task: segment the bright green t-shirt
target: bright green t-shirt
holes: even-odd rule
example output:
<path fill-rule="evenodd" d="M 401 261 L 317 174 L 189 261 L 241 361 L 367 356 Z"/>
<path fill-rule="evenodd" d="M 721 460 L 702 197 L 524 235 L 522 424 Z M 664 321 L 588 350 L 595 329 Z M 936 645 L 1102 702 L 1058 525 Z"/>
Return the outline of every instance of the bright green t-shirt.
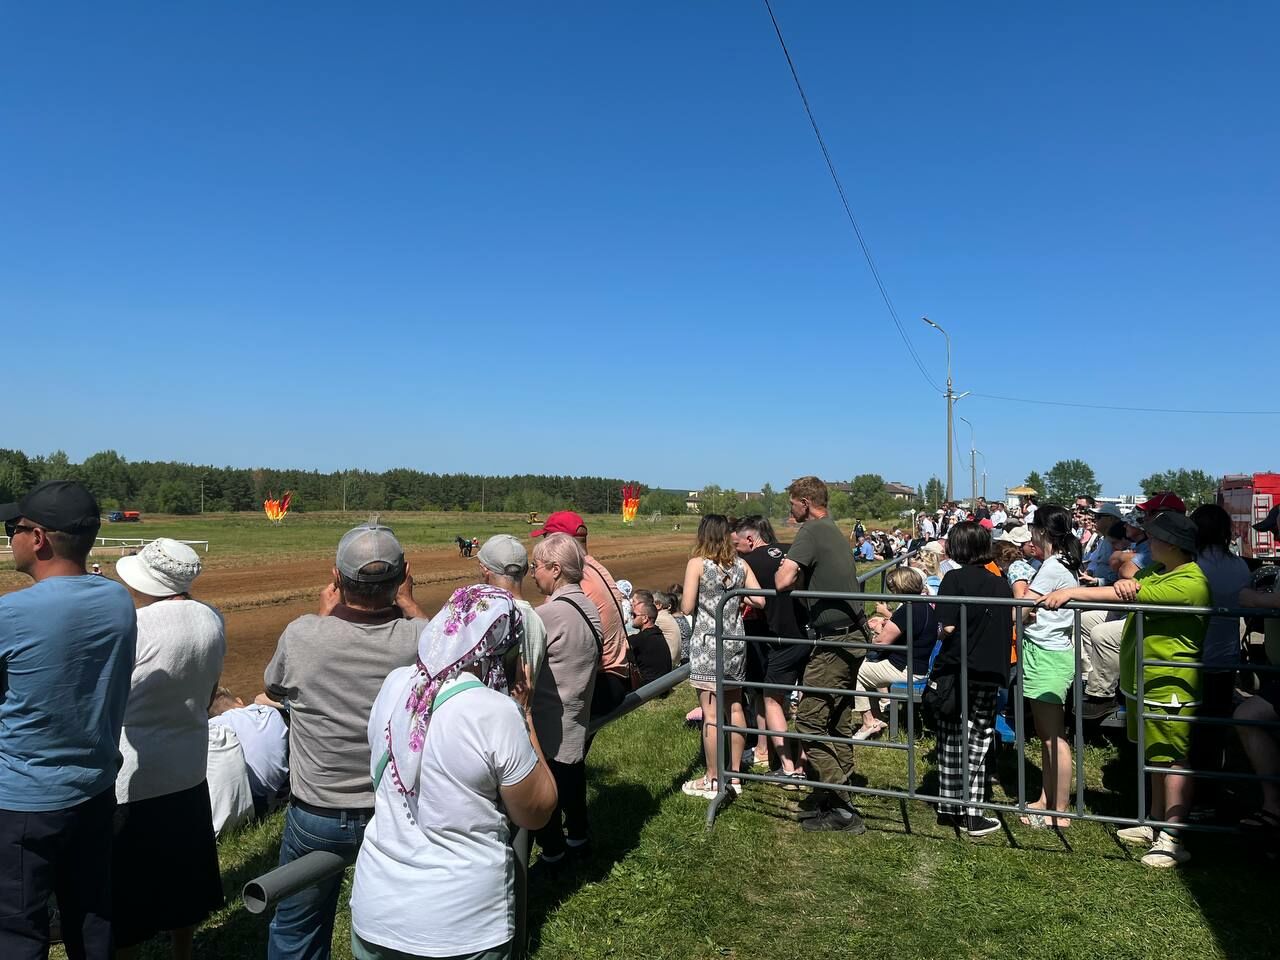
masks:
<path fill-rule="evenodd" d="M 1167 614 L 1146 613 L 1143 618 L 1144 651 L 1137 650 L 1137 614 L 1128 614 L 1120 650 L 1120 688 L 1127 699 L 1135 699 L 1137 667 L 1141 658 L 1157 660 L 1197 662 L 1202 659 L 1207 617 L 1171 611 Z M 1193 561 L 1166 573 L 1157 573 L 1153 567 L 1140 571 L 1136 578 L 1142 585 L 1135 602 L 1179 607 L 1211 606 L 1211 588 L 1203 572 Z M 1194 668 L 1148 666 L 1145 670 L 1144 698 L 1147 703 L 1177 706 L 1199 703 L 1201 690 L 1200 671 Z"/>

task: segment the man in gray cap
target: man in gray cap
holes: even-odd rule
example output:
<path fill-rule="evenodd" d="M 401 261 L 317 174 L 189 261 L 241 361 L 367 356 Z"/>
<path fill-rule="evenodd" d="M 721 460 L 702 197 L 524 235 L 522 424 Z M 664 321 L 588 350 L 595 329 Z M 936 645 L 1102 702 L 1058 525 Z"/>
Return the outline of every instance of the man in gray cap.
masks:
<path fill-rule="evenodd" d="M 528 669 L 528 681 L 531 689 L 535 684 L 544 659 L 546 644 L 546 628 L 536 611 L 522 596 L 522 583 L 529 570 L 528 555 L 520 540 L 508 534 L 499 534 L 488 539 L 480 549 L 477 556 L 484 582 L 509 591 L 514 597 L 523 617 L 523 636 L 519 643 L 522 661 Z"/>
<path fill-rule="evenodd" d="M 391 529 L 373 523 L 352 528 L 339 542 L 332 581 L 323 589 L 319 614 L 304 615 L 286 626 L 264 675 L 268 701 L 283 704 L 290 714 L 290 779 L 292 798 L 288 807 L 279 861 L 281 866 L 315 850 L 332 851 L 354 862 L 374 807 L 367 730 L 372 705 L 388 673 L 415 661 L 418 637 L 427 619 L 412 597 L 413 582 L 400 544 Z M 270 925 L 268 955 L 273 960 L 329 957 L 342 875 L 336 875 L 281 902 Z"/>

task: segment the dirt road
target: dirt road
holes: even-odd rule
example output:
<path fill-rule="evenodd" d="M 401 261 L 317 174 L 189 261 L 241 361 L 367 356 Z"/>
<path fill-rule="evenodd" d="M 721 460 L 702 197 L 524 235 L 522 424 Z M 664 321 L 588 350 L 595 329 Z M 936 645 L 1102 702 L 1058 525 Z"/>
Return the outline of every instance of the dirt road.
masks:
<path fill-rule="evenodd" d="M 315 609 L 321 589 L 332 576 L 332 560 L 329 556 L 220 567 L 214 562 L 198 579 L 192 594 L 218 608 L 226 619 L 228 646 L 222 683 L 247 700 L 262 689 L 263 670 L 273 653 L 280 633 L 291 620 Z M 663 589 L 681 578 L 692 538 L 688 534 L 645 537 L 591 539 L 592 554 L 616 576 L 628 579 L 638 588 Z M 410 551 L 408 559 L 415 582 L 415 597 L 429 613 L 438 610 L 455 588 L 478 581 L 476 559 L 460 557 L 455 547 Z M 11 573 L 0 586 L 1 593 L 30 581 Z M 542 601 L 530 577 L 526 582 L 526 598 L 536 606 Z"/>

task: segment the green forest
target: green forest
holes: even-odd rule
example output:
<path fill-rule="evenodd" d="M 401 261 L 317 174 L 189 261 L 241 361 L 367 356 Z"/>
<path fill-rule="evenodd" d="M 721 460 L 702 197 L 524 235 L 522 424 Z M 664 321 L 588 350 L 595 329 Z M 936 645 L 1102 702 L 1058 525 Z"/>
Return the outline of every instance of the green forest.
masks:
<path fill-rule="evenodd" d="M 519 512 L 573 509 L 583 513 L 609 513 L 619 510 L 622 486 L 630 481 L 614 478 L 530 475 L 486 476 L 471 474 L 439 474 L 401 468 L 380 472 L 357 470 L 330 472 L 261 468 L 251 469 L 159 461 L 129 461 L 109 449 L 73 464 L 61 450 L 47 456 L 29 456 L 20 451 L 0 449 L 0 503 L 16 500 L 37 483 L 52 479 L 78 479 L 95 494 L 103 511 L 122 509 L 171 514 L 259 510 L 267 497 L 293 491 L 292 509 L 302 511 L 353 509 L 364 510 L 459 510 Z"/>

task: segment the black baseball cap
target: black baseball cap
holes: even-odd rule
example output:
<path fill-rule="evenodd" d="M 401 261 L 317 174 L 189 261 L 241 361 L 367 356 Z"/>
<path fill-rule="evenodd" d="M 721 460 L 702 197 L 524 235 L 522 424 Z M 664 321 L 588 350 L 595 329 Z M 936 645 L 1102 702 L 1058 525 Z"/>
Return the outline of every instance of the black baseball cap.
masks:
<path fill-rule="evenodd" d="M 80 482 L 67 480 L 45 481 L 32 489 L 17 502 L 0 505 L 0 522 L 8 522 L 22 517 L 48 530 L 77 533 L 100 529 L 101 521 L 98 503 L 91 493 Z"/>

